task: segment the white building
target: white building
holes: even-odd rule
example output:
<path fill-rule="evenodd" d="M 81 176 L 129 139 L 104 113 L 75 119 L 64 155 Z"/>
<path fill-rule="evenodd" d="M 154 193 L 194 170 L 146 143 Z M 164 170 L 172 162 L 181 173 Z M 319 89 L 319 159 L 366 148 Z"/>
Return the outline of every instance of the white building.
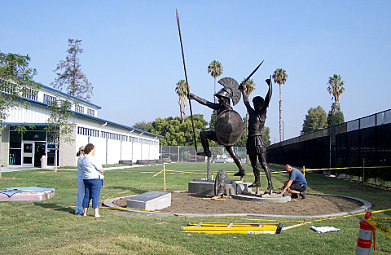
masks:
<path fill-rule="evenodd" d="M 21 166 L 40 166 L 42 154 L 47 156 L 47 164 L 53 166 L 54 164 L 54 144 L 47 143 L 47 137 L 45 128 L 48 124 L 48 119 L 50 115 L 50 110 L 46 102 L 57 100 L 67 100 L 72 102 L 71 111 L 74 115 L 68 120 L 76 126 L 71 137 L 71 142 L 60 141 L 58 157 L 58 161 L 59 166 L 76 166 L 76 153 L 79 147 L 88 143 L 93 143 L 96 148 L 96 155 L 103 164 L 117 164 L 121 160 L 130 160 L 135 163 L 139 160 L 155 160 L 159 159 L 159 140 L 162 136 L 147 132 L 99 118 L 98 111 L 102 108 L 96 105 L 69 95 L 49 87 L 41 85 L 40 89 L 23 94 L 23 99 L 28 103 L 28 107 L 18 107 L 10 110 L 9 115 L 2 125 L 4 126 L 1 136 L 0 158 L 2 166 L 8 166 L 12 165 Z M 17 126 L 25 126 L 28 130 L 22 134 L 15 130 Z M 2 91 L 4 94 L 8 91 Z"/>

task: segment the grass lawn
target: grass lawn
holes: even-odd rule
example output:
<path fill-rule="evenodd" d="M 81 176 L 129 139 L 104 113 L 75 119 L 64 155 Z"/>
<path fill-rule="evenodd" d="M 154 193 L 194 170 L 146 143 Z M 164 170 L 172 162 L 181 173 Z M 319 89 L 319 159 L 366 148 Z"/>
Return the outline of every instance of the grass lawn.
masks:
<path fill-rule="evenodd" d="M 77 188 L 76 183 L 76 172 L 67 170 L 56 172 L 38 170 L 31 171 L 3 173 L 4 180 L 0 180 L 0 188 L 32 186 L 55 188 L 56 193 L 53 198 L 40 202 L 0 202 L 0 254 L 223 254 L 355 254 L 356 244 L 361 216 L 350 217 L 316 223 L 315 226 L 334 226 L 342 231 L 319 234 L 309 229 L 311 224 L 285 231 L 278 235 L 246 235 L 236 234 L 214 235 L 178 232 L 181 226 L 185 226 L 190 221 L 248 222 L 243 219 L 218 219 L 154 216 L 105 209 L 101 209 L 102 218 L 96 220 L 93 216 L 83 217 L 74 215 Z M 138 194 L 148 191 L 163 191 L 163 176 L 151 177 L 163 168 L 159 165 L 121 170 L 113 170 L 105 172 L 105 183 L 101 195 L 102 201 L 108 198 Z M 391 209 L 391 192 L 372 187 L 315 174 L 306 174 L 309 185 L 308 192 L 324 193 L 351 196 L 368 200 L 374 205 L 373 210 Z M 166 165 L 166 169 L 171 170 L 191 171 L 196 174 L 166 173 L 168 191 L 187 190 L 188 181 L 205 176 L 206 163 L 175 163 Z M 391 254 L 391 240 L 377 231 L 376 240 L 376 251 L 371 254 Z M 233 164 L 212 164 L 211 169 L 215 174 L 220 168 L 234 174 L 237 167 Z M 287 175 L 272 174 L 274 188 L 280 188 Z M 374 216 L 391 218 L 391 212 L 383 212 Z M 279 219 L 286 226 L 297 224 L 292 222 L 284 222 L 295 219 Z M 251 182 L 254 176 L 248 175 L 244 179 Z M 262 186 L 266 187 L 266 179 L 262 175 Z M 251 172 L 250 165 L 245 165 L 247 172 Z M 272 166 L 272 170 L 282 170 L 277 166 Z M 264 222 L 261 218 L 258 222 Z"/>

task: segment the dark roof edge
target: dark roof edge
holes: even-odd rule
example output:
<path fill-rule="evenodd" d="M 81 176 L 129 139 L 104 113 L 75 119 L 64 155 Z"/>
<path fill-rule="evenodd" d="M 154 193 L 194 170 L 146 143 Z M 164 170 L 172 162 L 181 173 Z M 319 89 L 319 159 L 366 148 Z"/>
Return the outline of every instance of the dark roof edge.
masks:
<path fill-rule="evenodd" d="M 97 121 L 104 123 L 111 124 L 109 125 L 120 127 L 122 128 L 136 131 L 142 134 L 147 134 L 145 135 L 153 136 L 159 138 L 163 138 L 165 137 L 157 134 L 155 134 L 142 130 L 132 127 L 120 124 L 110 121 L 92 116 L 85 114 L 80 113 L 73 111 L 67 110 L 73 113 L 75 115 L 80 117 Z M 40 105 L 38 106 L 48 107 L 48 105 L 44 103 L 24 98 L 23 99 L 23 100 L 33 104 Z M 36 125 L 33 123 L 11 123 L 13 125 L 18 124 L 20 125 L 23 124 L 27 125 L 31 124 Z M 2 122 L 4 123 L 0 123 L 0 125 L 10 125 L 10 123 Z M 39 123 L 37 124 L 41 124 L 43 123 Z"/>
<path fill-rule="evenodd" d="M 63 92 L 47 86 L 37 82 L 35 83 L 37 84 L 43 88 L 44 88 L 50 91 L 61 94 L 62 95 L 73 99 L 84 103 L 97 108 L 100 109 L 102 108 L 99 106 L 82 99 L 78 98 L 74 96 L 72 96 Z"/>

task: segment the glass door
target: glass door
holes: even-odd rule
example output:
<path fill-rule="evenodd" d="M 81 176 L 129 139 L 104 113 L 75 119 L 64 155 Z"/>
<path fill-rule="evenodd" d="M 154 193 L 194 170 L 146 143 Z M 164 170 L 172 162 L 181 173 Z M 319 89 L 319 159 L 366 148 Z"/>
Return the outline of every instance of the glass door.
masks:
<path fill-rule="evenodd" d="M 22 152 L 23 164 L 21 165 L 25 166 L 29 166 L 33 167 L 34 151 L 34 142 L 24 141 L 23 140 L 22 148 Z"/>

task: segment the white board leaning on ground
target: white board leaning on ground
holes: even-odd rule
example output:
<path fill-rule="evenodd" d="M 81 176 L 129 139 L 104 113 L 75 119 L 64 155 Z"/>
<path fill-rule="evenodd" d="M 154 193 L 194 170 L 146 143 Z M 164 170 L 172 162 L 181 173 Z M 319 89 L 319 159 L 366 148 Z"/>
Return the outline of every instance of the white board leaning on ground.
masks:
<path fill-rule="evenodd" d="M 11 109 L 3 125 L 1 145 L 1 166 L 40 166 L 42 156 L 46 155 L 47 161 L 47 165 L 54 166 L 54 145 L 47 141 L 46 131 L 45 128 L 49 125 L 48 120 L 50 113 L 47 103 L 54 100 L 69 100 L 72 104 L 70 111 L 74 114 L 69 118 L 69 122 L 75 125 L 74 133 L 70 135 L 70 142 L 66 142 L 61 138 L 58 155 L 58 166 L 76 166 L 76 153 L 79 147 L 92 142 L 96 147 L 96 155 L 103 164 L 117 164 L 123 160 L 135 162 L 138 160 L 159 160 L 159 140 L 162 136 L 151 133 L 107 120 L 98 117 L 98 111 L 102 108 L 91 103 L 66 94 L 62 92 L 46 86 L 42 86 L 37 91 L 33 91 L 29 94 L 23 95 L 23 100 L 27 102 L 28 107 L 18 107 Z M 27 131 L 21 135 L 16 128 L 17 126 L 25 126 Z"/>

